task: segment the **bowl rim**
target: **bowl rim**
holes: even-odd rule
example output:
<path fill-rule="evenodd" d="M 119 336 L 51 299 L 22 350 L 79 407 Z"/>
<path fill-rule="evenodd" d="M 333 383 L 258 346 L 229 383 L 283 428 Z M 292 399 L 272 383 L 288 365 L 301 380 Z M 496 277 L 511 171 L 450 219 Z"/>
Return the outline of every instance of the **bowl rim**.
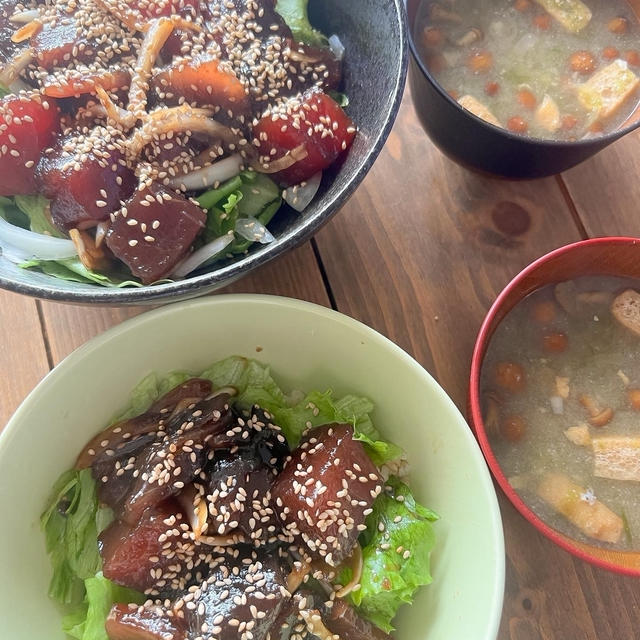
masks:
<path fill-rule="evenodd" d="M 568 141 L 529 137 L 525 135 L 516 134 L 505 128 L 491 124 L 460 105 L 440 84 L 431 73 L 424 62 L 414 38 L 414 22 L 407 17 L 409 48 L 413 59 L 420 70 L 422 75 L 450 105 L 480 126 L 485 129 L 515 142 L 538 145 L 552 149 L 560 147 L 580 148 L 593 146 L 594 144 L 601 143 L 603 147 L 608 145 L 640 127 L 640 119 L 626 126 L 604 135 L 583 139 Z"/>
<path fill-rule="evenodd" d="M 381 333 L 359 321 L 337 311 L 314 303 L 285 297 L 260 294 L 224 294 L 216 296 L 166 305 L 126 320 L 91 339 L 63 359 L 42 379 L 17 408 L 0 434 L 0 453 L 5 453 L 10 446 L 13 434 L 19 429 L 21 421 L 32 411 L 43 391 L 53 382 L 69 374 L 78 362 L 93 357 L 113 338 L 129 332 L 142 325 L 151 325 L 157 320 L 175 313 L 206 313 L 217 307 L 225 307 L 236 304 L 251 304 L 259 306 L 274 306 L 297 312 L 311 313 L 360 335 L 364 339 L 387 351 L 435 391 L 452 418 L 459 423 L 462 434 L 477 465 L 479 476 L 476 480 L 483 484 L 488 500 L 493 546 L 496 556 L 494 589 L 491 595 L 492 607 L 486 622 L 486 640 L 494 640 L 497 636 L 502 616 L 505 585 L 505 552 L 503 527 L 497 495 L 488 469 L 476 440 L 465 418 L 449 396 L 428 371 L 409 354 Z"/>
<path fill-rule="evenodd" d="M 152 304 L 198 296 L 235 281 L 309 239 L 338 212 L 360 185 L 381 152 L 395 122 L 403 98 L 408 68 L 407 14 L 403 0 L 391 0 L 395 15 L 395 25 L 398 34 L 396 52 L 392 57 L 397 60 L 399 67 L 390 96 L 389 106 L 384 115 L 384 126 L 371 136 L 369 147 L 350 180 L 328 199 L 326 205 L 294 228 L 270 243 L 235 261 L 210 272 L 170 283 L 143 286 L 138 288 L 106 288 L 96 284 L 87 289 L 75 291 L 58 288 L 57 279 L 51 276 L 51 284 L 35 284 L 28 282 L 18 282 L 9 277 L 0 276 L 0 288 L 41 299 L 82 304 L 119 305 Z"/>
<path fill-rule="evenodd" d="M 567 254 L 586 246 L 617 246 L 640 245 L 640 238 L 621 236 L 609 236 L 581 240 L 555 249 L 535 260 L 516 275 L 499 294 L 484 319 L 475 342 L 472 356 L 468 398 L 468 418 L 492 474 L 502 490 L 519 513 L 542 534 L 564 550 L 581 559 L 600 568 L 619 574 L 640 577 L 640 568 L 628 568 L 591 554 L 583 548 L 572 543 L 570 538 L 560 533 L 548 525 L 522 500 L 506 478 L 489 442 L 482 413 L 482 396 L 480 387 L 483 362 L 494 332 L 492 328 L 497 316 L 503 309 L 506 300 L 519 285 L 542 265 L 556 258 Z"/>

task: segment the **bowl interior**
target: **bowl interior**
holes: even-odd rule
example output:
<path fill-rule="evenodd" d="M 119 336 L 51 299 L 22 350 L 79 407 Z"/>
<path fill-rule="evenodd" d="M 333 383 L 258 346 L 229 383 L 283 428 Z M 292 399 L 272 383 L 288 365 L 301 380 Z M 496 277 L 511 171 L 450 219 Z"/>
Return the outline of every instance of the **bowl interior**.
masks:
<path fill-rule="evenodd" d="M 501 522 L 494 489 L 479 448 L 460 413 L 434 380 L 410 357 L 382 336 L 354 321 L 324 308 L 287 299 L 252 296 L 224 296 L 165 308 L 138 317 L 88 343 L 57 367 L 24 402 L 0 437 L 0 509 L 12 518 L 0 535 L 0 565 L 11 580 L 0 581 L 0 614 L 5 634 L 17 640 L 37 638 L 62 639 L 59 613 L 46 594 L 50 572 L 38 519 L 53 483 L 60 473 L 71 465 L 83 443 L 126 405 L 131 388 L 149 372 L 186 369 L 198 372 L 214 361 L 236 353 L 266 361 L 281 384 L 291 389 L 333 389 L 338 393 L 351 391 L 369 396 L 376 402 L 374 419 L 385 435 L 406 449 L 413 470 L 410 482 L 418 498 L 442 516 L 436 527 L 438 543 L 433 555 L 433 584 L 423 589 L 415 605 L 401 611 L 397 640 L 495 640 L 500 619 L 504 584 L 504 554 Z"/>
<path fill-rule="evenodd" d="M 336 213 L 364 178 L 382 148 L 395 119 L 405 83 L 407 58 L 405 15 L 402 0 L 369 0 L 365 3 L 336 0 L 310 0 L 310 13 L 313 23 L 328 34 L 338 34 L 346 49 L 344 65 L 344 92 L 349 98 L 348 113 L 360 130 L 343 161 L 326 171 L 319 193 L 301 215 L 286 205 L 282 208 L 270 226 L 277 240 L 269 245 L 254 245 L 246 256 L 221 264 L 213 271 L 178 282 L 136 289 L 109 289 L 80 283 L 63 281 L 34 271 L 22 270 L 0 255 L 0 286 L 36 297 L 84 303 L 115 304 L 150 304 L 163 299 L 184 299 L 209 292 L 228 283 L 301 243 L 313 234 Z"/>
<path fill-rule="evenodd" d="M 576 243 L 559 249 L 539 259 L 518 275 L 503 291 L 497 299 L 486 318 L 477 340 L 473 356 L 469 400 L 469 412 L 476 435 L 494 476 L 508 497 L 525 518 L 549 538 L 575 555 L 604 568 L 627 574 L 640 576 L 640 552 L 610 550 L 574 540 L 545 524 L 521 499 L 508 482 L 492 449 L 483 422 L 480 381 L 483 362 L 495 330 L 509 312 L 526 296 L 545 285 L 557 283 L 582 276 L 597 275 L 623 276 L 640 279 L 640 238 L 598 238 Z"/>

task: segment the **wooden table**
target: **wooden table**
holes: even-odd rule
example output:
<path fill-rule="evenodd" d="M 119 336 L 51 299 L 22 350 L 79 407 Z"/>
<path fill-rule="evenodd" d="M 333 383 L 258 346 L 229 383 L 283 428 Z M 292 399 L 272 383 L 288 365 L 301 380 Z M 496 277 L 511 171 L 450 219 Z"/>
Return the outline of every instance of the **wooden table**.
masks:
<path fill-rule="evenodd" d="M 464 413 L 470 358 L 477 330 L 495 296 L 517 272 L 537 257 L 558 246 L 594 235 L 640 235 L 640 163 L 637 159 L 640 137 L 628 137 L 583 165 L 555 178 L 515 183 L 484 178 L 460 168 L 443 156 L 424 136 L 407 93 L 394 131 L 373 170 L 343 211 L 310 242 L 226 290 L 234 292 L 259 292 L 295 297 L 330 306 L 377 329 L 417 358 L 439 381 Z M 507 557 L 505 606 L 499 640 L 630 640 L 640 637 L 640 581 L 598 570 L 555 547 L 523 519 L 499 492 L 505 531 Z M 37 301 L 5 292 L 0 292 L 0 350 L 2 382 L 0 421 L 1 426 L 36 383 L 71 351 L 109 327 L 145 310 L 141 308 L 116 309 L 76 307 Z"/>

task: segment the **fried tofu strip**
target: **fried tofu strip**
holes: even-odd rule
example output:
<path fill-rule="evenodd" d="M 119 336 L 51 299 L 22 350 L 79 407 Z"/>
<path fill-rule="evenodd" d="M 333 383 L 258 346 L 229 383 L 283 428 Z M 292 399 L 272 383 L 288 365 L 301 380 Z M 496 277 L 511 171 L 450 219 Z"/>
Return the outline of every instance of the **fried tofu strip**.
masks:
<path fill-rule="evenodd" d="M 596 113 L 598 118 L 605 119 L 614 114 L 640 85 L 640 78 L 630 69 L 625 61 L 618 59 L 594 74 L 584 83 L 578 86 L 578 98 L 582 105 L 588 110 Z"/>
<path fill-rule="evenodd" d="M 457 101 L 461 106 L 480 118 L 498 127 L 502 126 L 500 122 L 487 107 L 471 95 L 464 95 Z"/>
<path fill-rule="evenodd" d="M 607 437 L 600 437 L 591 439 L 594 455 L 594 475 L 603 478 L 640 482 L 640 437 L 622 436 L 611 436 Z"/>
<path fill-rule="evenodd" d="M 582 531 L 588 537 L 605 542 L 615 543 L 619 541 L 622 535 L 624 527 L 623 520 L 605 505 L 587 492 L 584 488 L 574 482 L 566 475 L 558 473 L 547 473 L 542 478 L 537 487 L 538 496 Z"/>
<path fill-rule="evenodd" d="M 592 13 L 588 6 L 584 4 L 581 0 L 535 0 L 542 7 L 568 31 L 572 33 L 578 33 L 588 25 L 592 17 Z"/>

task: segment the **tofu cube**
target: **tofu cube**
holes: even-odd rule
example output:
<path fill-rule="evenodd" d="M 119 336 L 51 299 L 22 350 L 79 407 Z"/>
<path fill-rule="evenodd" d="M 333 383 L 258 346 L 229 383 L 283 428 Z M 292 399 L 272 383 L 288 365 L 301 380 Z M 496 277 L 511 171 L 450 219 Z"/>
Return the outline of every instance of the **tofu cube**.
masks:
<path fill-rule="evenodd" d="M 640 437 L 620 436 L 609 436 L 591 439 L 594 455 L 594 475 L 598 477 L 619 480 L 640 482 Z"/>
<path fill-rule="evenodd" d="M 485 105 L 471 95 L 464 95 L 457 101 L 461 106 L 480 118 L 496 126 L 500 127 L 502 126 L 499 121 Z"/>
<path fill-rule="evenodd" d="M 592 13 L 588 6 L 584 4 L 581 0 L 535 0 L 542 7 L 569 32 L 574 33 L 578 33 L 588 25 L 592 17 Z"/>
<path fill-rule="evenodd" d="M 595 113 L 599 119 L 605 119 L 613 115 L 635 91 L 640 84 L 640 78 L 630 69 L 625 61 L 618 59 L 594 74 L 591 78 L 577 88 L 579 101 L 588 110 Z"/>

